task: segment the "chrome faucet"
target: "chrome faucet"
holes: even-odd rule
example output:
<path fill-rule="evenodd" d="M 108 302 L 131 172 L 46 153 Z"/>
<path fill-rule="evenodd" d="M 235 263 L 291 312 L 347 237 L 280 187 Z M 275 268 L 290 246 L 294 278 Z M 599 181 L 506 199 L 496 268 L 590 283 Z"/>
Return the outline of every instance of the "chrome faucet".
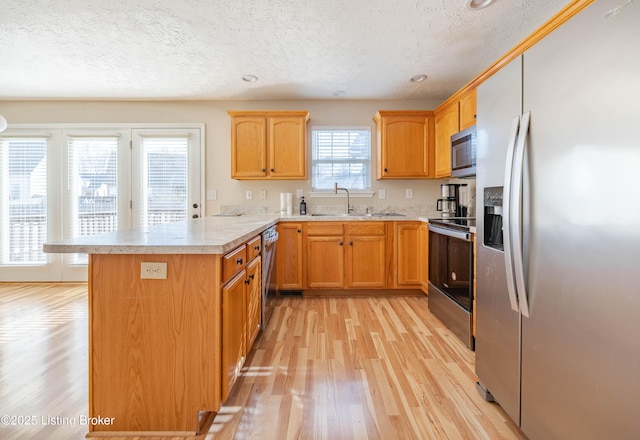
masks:
<path fill-rule="evenodd" d="M 334 181 L 334 194 L 337 194 L 338 190 L 342 190 L 346 192 L 347 197 L 346 198 L 346 209 L 345 213 L 350 215 L 350 213 L 353 209 L 350 205 L 350 198 L 349 189 L 345 188 L 338 187 L 338 183 Z"/>

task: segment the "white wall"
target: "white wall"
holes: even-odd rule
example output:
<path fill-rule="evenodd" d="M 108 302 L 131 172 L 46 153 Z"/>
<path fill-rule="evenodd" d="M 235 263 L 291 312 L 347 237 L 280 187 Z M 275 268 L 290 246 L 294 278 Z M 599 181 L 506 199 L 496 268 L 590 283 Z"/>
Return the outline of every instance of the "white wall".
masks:
<path fill-rule="evenodd" d="M 243 205 L 250 209 L 264 209 L 269 212 L 279 211 L 279 192 L 294 192 L 301 188 L 306 195 L 311 189 L 311 175 L 309 167 L 307 181 L 237 181 L 230 178 L 230 120 L 226 110 L 306 110 L 310 111 L 309 132 L 313 125 L 343 125 L 372 126 L 373 170 L 377 168 L 375 129 L 372 119 L 376 111 L 382 109 L 391 110 L 434 109 L 441 102 L 417 101 L 353 101 L 336 99 L 330 100 L 260 101 L 45 101 L 0 101 L 0 114 L 4 115 L 10 124 L 63 123 L 204 123 L 206 128 L 205 149 L 206 190 L 217 190 L 217 201 L 206 201 L 206 214 L 210 215 L 219 212 L 222 206 Z M 352 204 L 361 209 L 370 206 L 377 208 L 393 207 L 408 208 L 425 208 L 435 216 L 435 201 L 439 195 L 440 180 L 402 180 L 398 181 L 378 180 L 372 180 L 372 190 L 376 192 L 373 198 L 353 198 Z M 310 213 L 322 205 L 344 206 L 344 198 L 307 198 Z M 377 192 L 381 189 L 386 189 L 386 200 L 379 200 Z M 244 200 L 245 192 L 249 189 L 253 191 L 253 200 Z M 414 197 L 410 199 L 405 198 L 406 188 L 412 188 Z M 267 199 L 262 201 L 259 197 L 260 190 L 267 190 Z"/>

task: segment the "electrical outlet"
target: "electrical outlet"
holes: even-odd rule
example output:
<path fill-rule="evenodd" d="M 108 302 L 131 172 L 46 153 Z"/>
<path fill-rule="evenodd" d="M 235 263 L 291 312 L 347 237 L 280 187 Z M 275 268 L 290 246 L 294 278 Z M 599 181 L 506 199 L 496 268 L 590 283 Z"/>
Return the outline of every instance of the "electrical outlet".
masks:
<path fill-rule="evenodd" d="M 302 189 L 297 189 L 296 192 L 296 198 L 300 199 L 304 194 Z"/>
<path fill-rule="evenodd" d="M 167 262 L 141 262 L 141 279 L 167 279 Z"/>
<path fill-rule="evenodd" d="M 381 188 L 378 192 L 379 199 L 381 200 L 386 199 L 386 190 L 382 189 Z"/>
<path fill-rule="evenodd" d="M 267 196 L 267 191 L 265 190 L 260 190 L 260 199 L 265 200 L 266 200 Z"/>
<path fill-rule="evenodd" d="M 251 200 L 253 196 L 251 190 L 247 190 L 246 193 L 246 198 L 247 200 Z"/>
<path fill-rule="evenodd" d="M 407 188 L 406 191 L 406 198 L 409 199 L 413 198 L 413 190 L 411 188 Z"/>
<path fill-rule="evenodd" d="M 215 190 L 208 190 L 207 193 L 207 200 L 216 200 L 217 198 L 217 191 Z"/>

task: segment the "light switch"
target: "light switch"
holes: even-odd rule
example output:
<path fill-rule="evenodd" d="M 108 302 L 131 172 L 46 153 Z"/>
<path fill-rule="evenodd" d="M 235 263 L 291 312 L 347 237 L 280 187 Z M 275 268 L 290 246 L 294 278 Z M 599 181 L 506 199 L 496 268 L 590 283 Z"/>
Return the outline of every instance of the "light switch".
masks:
<path fill-rule="evenodd" d="M 267 196 L 267 191 L 265 190 L 260 190 L 260 199 L 265 200 L 266 200 Z"/>
<path fill-rule="evenodd" d="M 247 190 L 246 193 L 246 198 L 247 200 L 251 200 L 252 198 L 252 192 L 251 190 Z"/>

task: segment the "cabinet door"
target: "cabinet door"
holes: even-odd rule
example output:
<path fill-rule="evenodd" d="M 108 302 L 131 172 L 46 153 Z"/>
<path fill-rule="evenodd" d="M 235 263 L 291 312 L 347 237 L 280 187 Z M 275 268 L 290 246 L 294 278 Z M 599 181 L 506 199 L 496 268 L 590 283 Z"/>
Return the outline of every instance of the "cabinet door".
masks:
<path fill-rule="evenodd" d="M 386 236 L 357 236 L 348 238 L 346 271 L 347 277 L 347 287 L 362 288 L 381 288 L 386 287 L 385 256 L 386 242 Z"/>
<path fill-rule="evenodd" d="M 420 222 L 398 222 L 396 225 L 396 268 L 397 274 L 396 283 L 397 287 L 420 287 L 419 270 L 419 260 L 418 231 L 420 226 Z"/>
<path fill-rule="evenodd" d="M 231 124 L 231 142 L 232 178 L 236 179 L 251 178 L 263 178 L 267 176 L 267 143 L 266 134 L 267 122 L 266 118 L 233 116 Z"/>
<path fill-rule="evenodd" d="M 277 225 L 279 236 L 276 247 L 276 263 L 277 285 L 279 290 L 302 290 L 303 286 L 303 223 L 298 223 L 284 222 Z"/>
<path fill-rule="evenodd" d="M 475 124 L 477 111 L 476 110 L 476 95 L 477 97 L 476 89 L 473 89 L 460 98 L 459 105 L 459 129 L 463 130 Z"/>
<path fill-rule="evenodd" d="M 422 178 L 431 177 L 429 169 L 434 167 L 431 162 L 433 158 L 433 118 L 418 116 L 383 116 L 380 121 L 379 150 L 379 178 Z"/>
<path fill-rule="evenodd" d="M 427 223 L 422 223 L 419 227 L 418 234 L 419 256 L 419 279 L 423 292 L 428 293 L 428 286 L 429 276 L 428 267 L 429 245 L 429 232 Z"/>
<path fill-rule="evenodd" d="M 246 271 L 242 270 L 228 283 L 222 288 L 222 401 L 224 402 L 238 377 L 245 358 L 246 348 L 245 324 L 246 320 L 245 315 L 246 311 L 245 300 L 245 287 Z"/>
<path fill-rule="evenodd" d="M 342 288 L 344 285 L 344 240 L 342 236 L 307 236 L 307 251 L 306 255 L 307 263 L 307 286 L 310 288 Z"/>
<path fill-rule="evenodd" d="M 306 179 L 306 119 L 302 117 L 273 117 L 269 119 L 269 167 L 270 177 L 278 179 Z"/>
<path fill-rule="evenodd" d="M 261 323 L 261 308 L 262 304 L 261 285 L 261 258 L 259 255 L 247 265 L 246 272 L 246 282 L 247 280 L 246 295 L 247 312 L 246 319 L 246 352 L 249 352 L 259 332 Z"/>
<path fill-rule="evenodd" d="M 451 175 L 451 148 L 450 137 L 459 131 L 459 113 L 458 102 L 455 102 L 437 111 L 435 119 L 435 176 L 439 178 L 443 177 L 447 177 Z"/>

